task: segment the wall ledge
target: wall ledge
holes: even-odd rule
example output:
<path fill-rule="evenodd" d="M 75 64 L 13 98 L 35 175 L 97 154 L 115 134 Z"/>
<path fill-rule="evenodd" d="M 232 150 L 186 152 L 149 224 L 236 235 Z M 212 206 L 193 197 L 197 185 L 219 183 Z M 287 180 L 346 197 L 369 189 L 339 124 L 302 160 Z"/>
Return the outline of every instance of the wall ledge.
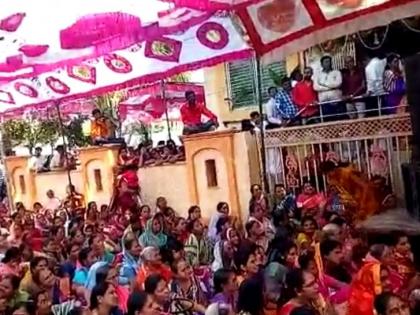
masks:
<path fill-rule="evenodd" d="M 64 173 L 67 174 L 67 170 L 63 169 L 58 170 L 57 168 L 57 170 L 53 170 L 46 172 L 33 172 L 34 176 L 42 176 L 62 174 Z M 80 169 L 76 169 L 74 170 L 70 170 L 70 174 L 75 174 L 80 173 L 83 171 Z"/>
<path fill-rule="evenodd" d="M 227 136 L 231 137 L 236 133 L 240 132 L 239 130 L 229 129 L 225 129 L 227 130 L 222 130 L 206 132 L 202 133 L 195 134 L 193 135 L 183 136 L 182 139 L 185 142 L 189 142 L 198 140 L 211 139 L 219 138 L 223 138 Z"/>
<path fill-rule="evenodd" d="M 110 149 L 117 149 L 121 147 L 120 145 L 116 144 L 108 144 L 110 145 L 94 146 L 89 146 L 80 148 L 79 151 L 81 152 L 86 151 L 84 152 L 96 151 L 94 152 L 101 151 L 106 151 Z"/>
<path fill-rule="evenodd" d="M 146 169 L 153 169 L 161 167 L 181 166 L 184 166 L 188 163 L 185 161 L 178 161 L 180 162 L 172 163 L 167 163 L 160 165 L 154 165 L 139 167 L 139 171 Z"/>

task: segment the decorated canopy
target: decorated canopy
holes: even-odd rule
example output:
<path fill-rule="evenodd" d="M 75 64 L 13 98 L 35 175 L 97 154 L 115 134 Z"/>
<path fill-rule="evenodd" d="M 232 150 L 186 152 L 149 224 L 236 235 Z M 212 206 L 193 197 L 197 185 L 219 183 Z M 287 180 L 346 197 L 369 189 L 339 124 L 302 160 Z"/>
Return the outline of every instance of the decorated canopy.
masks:
<path fill-rule="evenodd" d="M 175 8 L 162 13 L 155 23 L 143 23 L 135 28 L 135 13 L 142 10 L 135 6 L 140 2 L 143 10 L 147 1 L 153 2 L 157 0 L 128 0 L 116 1 L 108 0 L 70 1 L 58 0 L 53 3 L 63 3 L 63 10 L 68 9 L 69 16 L 57 22 L 55 16 L 50 20 L 55 36 L 45 37 L 41 34 L 34 35 L 37 40 L 29 41 L 30 37 L 18 36 L 17 45 L 7 46 L 7 53 L 0 52 L 0 58 L 7 57 L 4 66 L 33 65 L 33 71 L 40 74 L 30 78 L 20 78 L 0 86 L 0 114 L 23 108 L 39 108 L 53 101 L 63 102 L 144 83 L 157 81 L 178 73 L 250 56 L 253 52 L 269 61 L 277 61 L 289 53 L 299 51 L 321 42 L 361 30 L 390 23 L 395 20 L 420 14 L 420 0 L 200 0 L 165 0 L 175 3 Z M 0 10 L 0 17 L 9 16 L 0 22 L 0 32 L 30 34 L 24 26 L 25 19 L 30 17 L 29 12 L 22 15 L 18 4 L 13 4 L 5 13 Z M 29 3 L 51 3 L 47 0 L 4 0 L 8 3 L 26 3 L 29 9 L 34 7 Z M 48 46 L 47 50 L 30 47 L 28 57 L 26 44 L 37 46 Z M 53 16 L 58 9 L 53 4 L 47 14 Z M 74 65 L 75 54 L 85 61 Z M 101 19 L 103 12 L 113 12 L 110 17 Z M 63 66 L 56 69 L 55 60 L 61 60 Z M 21 68 L 18 77 L 28 75 Z M 119 13 L 115 13 L 114 2 L 118 3 Z M 100 14 L 96 14 L 95 8 L 101 8 Z M 13 76 L 2 73 L 8 80 Z M 79 11 L 73 11 L 76 7 L 84 8 Z M 220 13 L 219 9 L 229 9 Z M 58 16 L 67 15 L 59 12 Z M 15 38 L 8 35 L 8 40 Z M 75 32 L 81 29 L 88 31 Z M 14 53 L 19 55 L 16 60 Z M 95 26 L 90 29 L 91 23 Z"/>
<path fill-rule="evenodd" d="M 119 110 L 119 114 L 122 119 L 129 117 L 137 117 L 139 112 L 140 111 L 148 113 L 154 118 L 157 119 L 162 117 L 166 110 L 170 113 L 172 118 L 179 118 L 179 109 L 185 102 L 185 92 L 190 91 L 194 91 L 199 102 L 205 102 L 204 90 L 203 86 L 189 83 L 173 83 L 169 82 L 164 84 L 157 83 L 144 88 L 134 90 L 129 92 L 129 97 L 120 103 Z M 139 120 L 143 120 L 141 116 Z"/>
<path fill-rule="evenodd" d="M 23 108 L 41 108 L 55 100 L 64 102 L 83 97 L 88 97 L 113 90 L 126 88 L 148 82 L 154 82 L 178 73 L 207 66 L 211 66 L 224 61 L 250 56 L 251 52 L 247 44 L 236 30 L 234 25 L 229 17 L 210 17 L 203 22 L 195 25 L 179 35 L 162 36 L 154 40 L 150 40 L 134 45 L 127 49 L 116 51 L 98 59 L 87 61 L 80 65 L 72 65 L 49 72 L 44 73 L 34 78 L 18 79 L 0 87 L 0 113 L 5 113 Z"/>
<path fill-rule="evenodd" d="M 0 81 L 7 81 L 19 77 L 31 76 L 60 67 L 79 63 L 84 60 L 94 58 L 141 43 L 148 39 L 185 30 L 193 23 L 201 22 L 208 16 L 205 12 L 178 10 L 175 15 L 166 15 L 157 20 L 157 16 L 150 15 L 151 8 L 146 9 L 147 1 L 131 0 L 17 0 L 2 0 L 0 4 Z M 156 4 L 162 8 L 168 7 L 160 3 Z"/>

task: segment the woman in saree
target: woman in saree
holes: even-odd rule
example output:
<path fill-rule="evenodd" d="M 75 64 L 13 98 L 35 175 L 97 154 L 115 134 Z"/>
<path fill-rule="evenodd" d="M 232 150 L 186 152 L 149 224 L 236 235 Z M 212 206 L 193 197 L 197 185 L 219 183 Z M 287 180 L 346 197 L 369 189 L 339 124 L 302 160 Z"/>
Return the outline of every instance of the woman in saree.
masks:
<path fill-rule="evenodd" d="M 307 250 L 314 245 L 315 239 L 315 235 L 318 229 L 318 225 L 316 221 L 313 216 L 307 215 L 302 218 L 301 222 L 302 232 L 300 232 L 297 236 L 296 243 L 298 247 L 301 251 L 303 250 Z"/>
<path fill-rule="evenodd" d="M 95 286 L 102 283 L 106 282 L 113 285 L 115 288 L 116 293 L 118 297 L 119 307 L 123 312 L 127 312 L 127 302 L 129 295 L 129 291 L 127 287 L 123 286 L 118 283 L 119 277 L 119 269 L 117 265 L 111 265 L 103 261 L 99 261 L 92 265 L 89 270 L 85 286 L 86 290 L 86 297 L 88 301 L 90 298 L 90 294 Z"/>
<path fill-rule="evenodd" d="M 285 281 L 285 289 L 282 298 L 287 301 L 283 306 L 278 309 L 277 315 L 290 315 L 295 308 L 306 306 L 317 310 L 319 315 L 324 315 L 331 314 L 328 312 L 329 306 L 320 294 L 319 288 L 317 280 L 313 274 L 304 271 L 300 269 L 293 269 L 287 273 Z"/>
<path fill-rule="evenodd" d="M 234 249 L 231 244 L 231 243 L 226 240 L 220 240 L 215 244 L 213 253 L 214 259 L 211 265 L 213 272 L 215 272 L 220 269 L 223 268 L 227 268 L 229 269 L 234 267 L 233 257 L 234 255 Z"/>
<path fill-rule="evenodd" d="M 261 185 L 257 184 L 253 184 L 255 185 L 252 185 L 250 190 L 251 192 L 251 198 L 249 203 L 250 207 L 253 206 L 258 205 L 263 211 L 265 215 L 267 215 L 269 210 L 269 203 L 268 199 L 264 194 Z"/>
<path fill-rule="evenodd" d="M 326 200 L 325 196 L 321 193 L 317 193 L 316 190 L 310 182 L 306 182 L 303 186 L 303 190 L 301 194 L 299 194 L 296 200 L 297 207 L 302 210 L 302 216 L 309 215 L 317 216 L 322 213 L 326 205 Z"/>
<path fill-rule="evenodd" d="M 140 205 L 141 205 L 139 179 L 137 175 L 137 168 L 130 167 L 118 176 L 117 179 L 110 205 L 111 212 L 115 212 L 117 210 L 121 210 L 123 213 L 127 210 L 133 209 Z"/>
<path fill-rule="evenodd" d="M 141 235 L 139 239 L 140 245 L 145 248 L 150 246 L 158 248 L 165 246 L 167 239 L 167 235 L 163 233 L 163 221 L 161 214 L 157 214 L 148 220 L 146 226 L 145 231 Z"/>
<path fill-rule="evenodd" d="M 212 259 L 212 250 L 210 242 L 206 238 L 204 231 L 204 227 L 200 219 L 194 219 L 188 223 L 188 227 L 187 228 L 190 233 L 189 237 L 185 243 L 185 248 L 186 258 L 188 262 L 192 267 L 196 269 L 201 266 L 205 266 L 209 265 Z"/>
<path fill-rule="evenodd" d="M 410 283 L 416 274 L 416 271 L 414 263 L 414 258 L 409 241 L 408 237 L 403 233 L 394 233 L 392 236 L 392 246 L 391 253 L 386 260 L 386 264 L 390 268 L 393 284 L 396 288 L 399 293 L 403 290 L 407 290 L 407 296 L 409 292 Z"/>
<path fill-rule="evenodd" d="M 401 106 L 405 96 L 406 88 L 405 82 L 403 74 L 401 70 L 400 57 L 396 54 L 391 54 L 386 58 L 387 63 L 383 77 L 383 83 L 385 92 L 388 93 L 385 97 L 385 102 L 383 110 L 385 114 L 394 114 L 405 110 Z"/>
<path fill-rule="evenodd" d="M 367 259 L 365 263 L 354 278 L 350 288 L 350 294 L 347 313 L 349 315 L 374 315 L 374 300 L 377 295 L 383 292 L 387 292 L 391 290 L 390 275 L 387 268 L 377 260 L 372 258 L 373 259 Z"/>
<path fill-rule="evenodd" d="M 313 252 L 309 252 L 299 256 L 298 262 L 300 267 L 303 271 L 308 272 L 314 275 L 317 281 L 319 287 L 319 291 L 325 300 L 329 300 L 333 304 L 336 311 L 337 315 L 346 314 L 347 302 L 349 295 L 349 285 L 345 283 L 339 281 L 325 274 L 323 270 L 323 266 L 316 262 L 319 260 Z"/>
<path fill-rule="evenodd" d="M 362 221 L 374 214 L 378 213 L 382 208 L 382 202 L 384 197 L 378 187 L 373 183 L 352 165 L 337 165 L 333 162 L 327 161 L 322 163 L 321 168 L 326 175 L 328 184 L 335 187 L 338 191 L 342 202 L 346 210 L 346 216 L 349 216 L 351 220 Z"/>
<path fill-rule="evenodd" d="M 75 186 L 73 185 L 69 185 L 67 188 L 67 196 L 65 200 L 65 203 L 68 202 L 72 210 L 80 209 L 85 207 L 85 200 L 84 196 L 80 193 L 77 192 Z"/>
<path fill-rule="evenodd" d="M 162 259 L 158 248 L 149 246 L 143 249 L 140 255 L 140 258 L 142 262 L 141 266 L 137 272 L 137 275 L 135 281 L 135 288 L 138 289 L 143 290 L 145 281 L 148 276 L 152 274 L 157 273 L 161 275 L 166 281 L 170 281 L 172 277 L 172 273 L 169 267 L 162 262 Z"/>

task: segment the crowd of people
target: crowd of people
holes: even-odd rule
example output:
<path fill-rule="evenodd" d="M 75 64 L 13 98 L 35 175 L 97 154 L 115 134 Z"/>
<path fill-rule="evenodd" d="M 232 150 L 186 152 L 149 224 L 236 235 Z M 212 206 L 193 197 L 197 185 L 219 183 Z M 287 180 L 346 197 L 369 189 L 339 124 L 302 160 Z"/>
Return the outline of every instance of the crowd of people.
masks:
<path fill-rule="evenodd" d="M 177 146 L 173 140 L 169 140 L 167 141 L 162 141 L 158 142 L 156 147 L 153 147 L 152 142 L 145 142 L 139 145 L 137 149 L 130 147 L 124 147 L 120 149 L 119 156 L 119 165 L 122 166 L 137 165 L 138 167 L 157 166 L 170 163 L 174 163 L 185 160 L 185 152 L 183 146 Z"/>
<path fill-rule="evenodd" d="M 355 62 L 353 57 L 345 57 L 345 67 L 339 70 L 333 69 L 332 57 L 326 55 L 321 58 L 321 70 L 314 73 L 312 67 L 305 67 L 303 74 L 298 70 L 294 72 L 292 76 L 282 78 L 280 87 L 269 87 L 268 92 L 270 98 L 264 107 L 267 120 L 267 128 L 277 128 L 282 126 L 313 123 L 344 119 L 362 118 L 366 116 L 375 116 L 379 114 L 394 114 L 405 110 L 405 81 L 399 55 L 391 54 L 385 58 L 373 57 L 367 60 L 364 68 Z"/>
<path fill-rule="evenodd" d="M 166 164 L 174 163 L 185 160 L 185 152 L 183 146 L 177 146 L 173 140 L 165 141 L 161 141 L 153 148 L 153 143 L 148 141 L 140 144 L 136 149 L 125 145 L 122 145 L 119 151 L 118 158 L 118 167 L 132 167 L 136 169 L 140 167 L 155 166 Z M 34 172 L 40 173 L 44 172 L 68 169 L 74 169 L 77 167 L 78 159 L 78 152 L 73 151 L 65 153 L 63 145 L 57 146 L 52 155 L 48 156 L 42 155 L 42 147 L 36 147 L 32 156 L 29 161 L 29 169 Z"/>
<path fill-rule="evenodd" d="M 218 202 L 208 221 L 204 218 L 198 205 L 191 206 L 184 217 L 162 197 L 157 198 L 155 205 L 137 205 L 130 208 L 118 206 L 113 211 L 106 205 L 99 206 L 93 201 L 86 204 L 85 197 L 70 186 L 65 200 L 59 200 L 52 191 L 48 191 L 48 200 L 45 204 L 35 203 L 30 210 L 18 202 L 10 216 L 3 207 L 0 216 L 0 315 L 121 315 L 194 314 L 225 315 L 229 314 L 264 315 L 272 314 L 283 315 L 401 315 L 420 314 L 419 279 L 408 236 L 402 233 L 391 233 L 382 241 L 368 240 L 363 232 L 355 229 L 352 220 L 345 215 L 338 199 L 317 191 L 310 183 L 306 183 L 297 196 L 280 184 L 276 186 L 273 195 L 266 195 L 259 184 L 251 186 L 248 219 L 244 223 L 234 216 L 226 202 Z"/>
<path fill-rule="evenodd" d="M 78 152 L 77 148 L 73 148 L 73 150 L 69 150 L 65 151 L 64 145 L 58 145 L 55 149 L 52 154 L 47 156 L 42 154 L 43 149 L 40 147 L 35 147 L 34 152 L 29 161 L 29 169 L 34 172 L 38 173 L 66 169 L 75 169 L 77 164 L 78 156 Z"/>

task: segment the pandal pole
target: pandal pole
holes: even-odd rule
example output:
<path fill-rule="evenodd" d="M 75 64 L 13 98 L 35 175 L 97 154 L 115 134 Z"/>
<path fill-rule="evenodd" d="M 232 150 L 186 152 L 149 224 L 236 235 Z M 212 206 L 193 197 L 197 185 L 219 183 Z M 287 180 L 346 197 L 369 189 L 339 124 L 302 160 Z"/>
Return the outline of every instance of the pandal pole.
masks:
<path fill-rule="evenodd" d="M 260 148 L 260 152 L 262 171 L 262 177 L 261 175 L 263 185 L 265 192 L 269 193 L 269 187 L 266 169 L 266 155 L 265 138 L 264 140 L 265 133 L 264 129 L 263 108 L 262 90 L 261 67 L 261 63 L 260 56 L 255 52 L 255 65 L 254 70 L 255 68 L 256 82 L 256 93 L 257 101 L 260 117 L 260 127 L 259 125 L 260 133 L 260 141 L 261 145 Z"/>
<path fill-rule="evenodd" d="M 6 156 L 4 148 L 4 143 L 3 139 L 4 131 L 4 119 L 5 118 L 1 117 L 0 130 L 0 157 L 1 161 L 3 164 L 3 170 L 1 170 L 5 173 L 3 174 L 6 187 L 7 198 L 9 209 L 9 216 L 13 211 L 14 206 L 13 202 L 12 197 L 12 192 L 10 180 L 9 175 L 6 168 L 5 158 Z"/>
<path fill-rule="evenodd" d="M 167 126 L 168 132 L 168 139 L 172 141 L 171 132 L 169 117 L 167 105 L 166 95 L 165 90 L 165 81 L 163 80 L 161 80 L 161 93 L 162 101 L 165 111 L 165 118 Z"/>
<path fill-rule="evenodd" d="M 72 183 L 71 175 L 71 171 L 69 167 L 70 165 L 68 155 L 68 146 L 67 148 L 65 133 L 64 126 L 59 105 L 60 103 L 59 101 L 55 101 L 55 104 L 57 113 L 58 121 L 59 119 L 60 130 L 63 142 L 63 146 L 66 162 L 66 168 L 69 186 L 73 186 Z"/>

